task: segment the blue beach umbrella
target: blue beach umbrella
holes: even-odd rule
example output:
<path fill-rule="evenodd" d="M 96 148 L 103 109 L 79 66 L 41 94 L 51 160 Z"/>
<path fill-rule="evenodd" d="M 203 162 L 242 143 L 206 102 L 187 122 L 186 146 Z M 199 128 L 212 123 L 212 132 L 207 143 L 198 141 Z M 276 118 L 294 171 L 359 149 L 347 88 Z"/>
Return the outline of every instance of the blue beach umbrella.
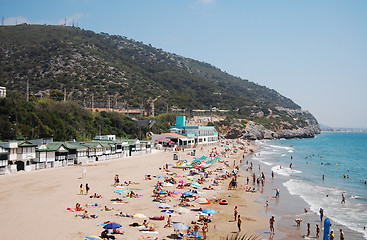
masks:
<path fill-rule="evenodd" d="M 97 236 L 93 235 L 91 236 L 87 236 L 84 238 L 91 240 L 101 240 L 103 239 Z"/>
<path fill-rule="evenodd" d="M 181 194 L 184 196 L 191 196 L 195 195 L 191 192 L 187 191 Z"/>
<path fill-rule="evenodd" d="M 174 210 L 167 210 L 163 209 L 165 210 L 161 210 L 161 212 L 169 213 L 170 214 L 174 212 Z"/>
<path fill-rule="evenodd" d="M 118 190 L 113 191 L 116 193 L 125 193 L 126 191 L 127 190 L 120 189 Z"/>
<path fill-rule="evenodd" d="M 194 182 L 190 184 L 192 185 L 190 186 L 197 188 L 201 187 L 201 186 L 198 182 Z"/>
<path fill-rule="evenodd" d="M 208 214 L 213 214 L 217 212 L 213 209 L 205 209 L 203 210 L 202 211 L 202 212 Z"/>
<path fill-rule="evenodd" d="M 116 229 L 121 227 L 123 226 L 117 223 L 109 223 L 107 224 L 102 228 L 107 229 Z"/>
<path fill-rule="evenodd" d="M 158 206 L 156 207 L 163 208 L 170 208 L 170 205 L 165 203 L 160 203 L 156 204 Z"/>

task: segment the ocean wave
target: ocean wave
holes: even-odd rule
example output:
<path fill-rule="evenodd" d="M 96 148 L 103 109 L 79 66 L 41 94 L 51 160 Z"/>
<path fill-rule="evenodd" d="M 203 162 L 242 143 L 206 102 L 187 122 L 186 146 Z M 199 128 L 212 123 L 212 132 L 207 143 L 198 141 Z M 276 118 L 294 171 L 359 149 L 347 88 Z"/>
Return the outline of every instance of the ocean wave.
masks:
<path fill-rule="evenodd" d="M 271 163 L 263 160 L 259 160 L 260 162 L 264 164 L 270 166 L 274 164 Z"/>
<path fill-rule="evenodd" d="M 344 225 L 355 231 L 362 233 L 367 239 L 367 231 L 363 230 L 367 221 L 367 211 L 366 204 L 356 203 L 354 198 L 349 197 L 345 204 L 341 204 L 341 193 L 347 194 L 343 189 L 320 186 L 300 180 L 291 179 L 283 184 L 288 190 L 291 195 L 298 195 L 310 205 L 310 210 L 316 213 L 323 207 L 325 215 L 338 224 Z"/>
<path fill-rule="evenodd" d="M 274 145 L 268 144 L 267 146 L 271 147 L 272 148 L 280 149 L 291 150 L 292 148 L 293 147 L 284 146 Z"/>
<path fill-rule="evenodd" d="M 283 176 L 290 176 L 295 174 L 299 174 L 303 172 L 302 171 L 289 168 L 285 167 L 281 167 L 280 165 L 275 165 L 277 166 L 272 167 L 272 169 L 271 169 L 273 172 Z"/>

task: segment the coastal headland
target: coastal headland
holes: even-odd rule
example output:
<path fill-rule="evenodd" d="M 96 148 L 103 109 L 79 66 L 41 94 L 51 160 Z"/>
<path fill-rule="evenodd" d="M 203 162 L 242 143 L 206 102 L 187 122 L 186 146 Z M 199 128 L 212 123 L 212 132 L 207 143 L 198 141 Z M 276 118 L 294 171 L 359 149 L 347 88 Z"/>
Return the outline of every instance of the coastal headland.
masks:
<path fill-rule="evenodd" d="M 187 183 L 192 182 L 186 178 L 190 171 L 173 167 L 173 154 L 178 155 L 180 159 L 194 160 L 190 153 L 191 149 L 178 152 L 158 150 L 151 154 L 98 162 L 88 165 L 50 169 L 0 176 L 0 190 L 2 194 L 0 198 L 0 220 L 2 224 L 2 238 L 7 239 L 83 239 L 87 236 L 94 235 L 99 236 L 103 230 L 103 223 L 114 222 L 123 225 L 120 229 L 124 234 L 114 234 L 116 239 L 168 239 L 176 233 L 172 227 L 165 227 L 169 214 L 162 211 L 153 200 L 153 191 L 157 183 L 172 177 L 176 182 L 183 181 Z M 200 216 L 200 210 L 207 208 L 213 209 L 217 212 L 210 217 L 211 221 L 208 225 L 207 239 L 218 239 L 238 233 L 237 223 L 234 219 L 234 207 L 237 206 L 238 212 L 242 219 L 242 229 L 240 234 L 256 234 L 261 229 L 268 228 L 268 219 L 258 213 L 263 206 L 254 201 L 260 196 L 259 192 L 252 193 L 244 191 L 246 179 L 251 173 L 241 169 L 240 165 L 245 163 L 243 157 L 248 154 L 255 147 L 251 145 L 244 146 L 247 153 L 237 147 L 236 142 L 228 142 L 196 149 L 196 156 L 209 156 L 209 153 L 227 151 L 227 157 L 222 157 L 206 171 L 211 173 L 204 181 L 201 187 L 196 189 L 190 186 L 177 190 L 177 184 L 169 185 L 163 185 L 162 190 L 173 193 L 164 200 L 173 211 L 179 207 L 181 193 L 195 189 L 201 197 L 209 200 L 212 204 L 206 205 L 201 205 L 192 200 L 188 202 L 190 211 L 180 214 L 175 211 L 171 213 L 172 223 L 179 222 L 192 226 L 194 221 L 198 221 Z M 224 170 L 231 172 L 236 164 L 240 169 L 237 176 L 238 185 L 236 190 L 227 190 L 231 177 L 223 179 Z M 148 220 L 152 231 L 141 231 L 137 228 L 128 226 L 135 223 L 142 224 L 144 219 Z M 74 211 L 77 202 L 87 212 L 88 216 L 94 215 L 98 218 L 83 218 L 84 211 Z M 143 214 L 148 218 L 126 217 L 116 216 L 120 213 L 127 215 Z M 220 199 L 228 199 L 229 205 L 221 205 L 215 202 Z M 154 216 L 164 216 L 164 220 L 149 220 Z M 119 186 L 116 186 L 114 178 L 119 174 Z M 127 191 L 120 195 L 114 192 L 119 189 Z M 84 193 L 87 182 L 90 189 L 88 194 Z M 95 193 L 103 198 L 89 198 Z M 126 197 L 133 190 L 134 198 Z M 215 190 L 203 190 L 203 187 L 211 187 Z M 81 183 L 83 187 L 83 194 L 79 193 Z M 218 179 L 218 185 L 214 184 L 214 179 Z M 123 201 L 110 201 L 117 198 Z M 202 224 L 198 233 L 202 233 Z M 194 175 L 195 179 L 201 175 Z"/>

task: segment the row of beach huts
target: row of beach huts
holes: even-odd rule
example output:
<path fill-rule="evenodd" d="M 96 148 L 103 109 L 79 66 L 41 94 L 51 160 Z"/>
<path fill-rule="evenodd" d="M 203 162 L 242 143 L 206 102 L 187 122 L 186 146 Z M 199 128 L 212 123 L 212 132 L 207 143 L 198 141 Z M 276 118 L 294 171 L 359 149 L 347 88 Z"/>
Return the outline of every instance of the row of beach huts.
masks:
<path fill-rule="evenodd" d="M 131 156 L 146 154 L 152 152 L 152 141 L 147 140 L 129 139 L 118 139 L 113 135 L 108 135 L 104 136 L 97 136 L 94 141 L 84 142 L 78 142 L 74 141 L 68 142 L 55 142 L 51 139 L 21 140 L 0 142 L 0 174 L 5 174 L 14 173 L 20 171 L 31 171 L 41 169 L 85 164 L 97 161 L 101 161 L 118 158 L 125 158 Z"/>

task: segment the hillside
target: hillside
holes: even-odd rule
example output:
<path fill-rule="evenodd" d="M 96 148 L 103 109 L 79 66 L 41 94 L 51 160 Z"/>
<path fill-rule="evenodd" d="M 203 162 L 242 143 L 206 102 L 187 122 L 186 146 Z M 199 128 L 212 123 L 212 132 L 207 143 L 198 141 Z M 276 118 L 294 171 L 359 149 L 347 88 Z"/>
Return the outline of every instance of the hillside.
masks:
<path fill-rule="evenodd" d="M 94 107 L 105 107 L 109 105 L 114 108 L 144 108 L 149 112 L 149 99 L 157 99 L 155 103 L 155 114 L 163 113 L 170 109 L 184 109 L 188 111 L 195 109 L 209 109 L 213 107 L 230 110 L 229 114 L 255 121 L 266 127 L 274 130 L 285 129 L 296 129 L 311 125 L 318 124 L 314 117 L 291 100 L 281 95 L 274 90 L 228 74 L 209 64 L 172 54 L 142 43 L 119 36 L 111 36 L 105 33 L 98 34 L 73 27 L 32 25 L 22 25 L 13 26 L 0 26 L 0 83 L 9 89 L 25 94 L 28 80 L 30 94 L 37 97 L 48 96 L 58 96 L 62 98 L 65 90 L 68 99 L 86 107 L 91 107 L 92 95 L 94 100 Z"/>

